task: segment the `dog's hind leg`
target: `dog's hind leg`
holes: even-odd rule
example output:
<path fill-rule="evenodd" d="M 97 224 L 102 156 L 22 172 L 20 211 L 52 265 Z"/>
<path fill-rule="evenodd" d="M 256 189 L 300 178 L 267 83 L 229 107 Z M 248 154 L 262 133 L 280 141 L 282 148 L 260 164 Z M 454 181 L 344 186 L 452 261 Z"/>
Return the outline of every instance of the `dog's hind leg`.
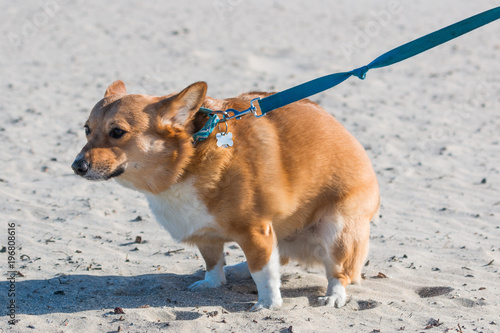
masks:
<path fill-rule="evenodd" d="M 328 256 L 325 256 L 324 264 L 328 281 L 328 285 L 326 293 L 324 297 L 319 297 L 318 301 L 322 305 L 328 305 L 338 307 L 344 306 L 346 302 L 346 292 L 345 288 L 348 284 L 360 281 L 362 268 L 368 252 L 369 236 L 369 219 L 357 217 L 355 218 L 344 218 L 342 228 L 335 237 L 335 241 L 330 247 L 330 252 Z"/>
<path fill-rule="evenodd" d="M 197 244 L 201 254 L 206 263 L 206 271 L 204 280 L 200 280 L 189 286 L 189 290 L 194 291 L 218 287 L 226 283 L 226 280 L 224 272 L 224 255 L 223 251 L 224 243 L 223 241 L 214 240 L 212 243 L 201 243 Z"/>

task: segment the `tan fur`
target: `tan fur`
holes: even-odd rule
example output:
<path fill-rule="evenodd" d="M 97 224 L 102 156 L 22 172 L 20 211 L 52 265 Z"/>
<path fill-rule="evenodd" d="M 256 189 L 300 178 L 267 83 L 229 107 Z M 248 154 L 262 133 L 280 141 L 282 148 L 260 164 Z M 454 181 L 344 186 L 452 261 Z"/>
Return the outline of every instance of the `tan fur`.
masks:
<path fill-rule="evenodd" d="M 245 253 L 251 272 L 259 271 L 265 266 L 277 241 L 282 263 L 291 258 L 308 263 L 319 262 L 327 266 L 327 275 L 338 278 L 343 285 L 359 281 L 361 269 L 367 254 L 369 238 L 369 223 L 379 209 L 379 195 L 377 179 L 364 149 L 337 120 L 312 101 L 303 100 L 273 111 L 259 120 L 251 115 L 228 122 L 229 131 L 233 134 L 234 146 L 226 149 L 217 147 L 215 141 L 216 129 L 208 139 L 193 145 L 192 134 L 201 128 L 208 118 L 197 111 L 202 105 L 214 110 L 247 109 L 252 98 L 263 97 L 268 93 L 247 93 L 234 98 L 219 100 L 205 96 L 206 84 L 201 82 L 195 83 L 178 94 L 161 97 L 138 95 L 127 95 L 124 84 L 118 80 L 107 89 L 105 97 L 94 107 L 87 123 L 91 131 L 86 145 L 79 156 L 89 162 L 93 179 L 107 179 L 118 167 L 125 170 L 118 178 L 121 183 L 151 195 L 156 195 L 169 189 L 172 184 L 192 179 L 200 199 L 214 218 L 216 225 L 207 227 L 183 240 L 198 245 L 210 271 L 219 261 L 225 241 L 236 241 Z M 120 139 L 110 138 L 108 134 L 115 126 L 127 131 Z"/>

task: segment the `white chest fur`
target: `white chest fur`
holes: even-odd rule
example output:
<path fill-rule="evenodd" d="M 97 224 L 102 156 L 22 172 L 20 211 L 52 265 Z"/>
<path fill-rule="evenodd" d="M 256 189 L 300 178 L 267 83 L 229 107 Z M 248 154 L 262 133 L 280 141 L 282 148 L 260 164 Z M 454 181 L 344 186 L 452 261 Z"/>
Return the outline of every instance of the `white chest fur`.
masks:
<path fill-rule="evenodd" d="M 209 213 L 206 206 L 199 198 L 191 178 L 180 183 L 175 184 L 166 191 L 156 195 L 150 194 L 146 195 L 151 209 L 159 223 L 168 230 L 172 237 L 177 241 L 181 241 L 195 234 L 201 229 L 215 226 L 214 218 Z"/>

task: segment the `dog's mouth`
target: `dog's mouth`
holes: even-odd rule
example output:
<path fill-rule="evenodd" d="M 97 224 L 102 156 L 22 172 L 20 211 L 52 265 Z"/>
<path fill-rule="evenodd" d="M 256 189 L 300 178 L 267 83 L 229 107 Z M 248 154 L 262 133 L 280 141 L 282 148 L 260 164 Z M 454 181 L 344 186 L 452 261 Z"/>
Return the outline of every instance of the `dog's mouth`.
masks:
<path fill-rule="evenodd" d="M 85 174 L 80 176 L 88 180 L 95 181 L 100 181 L 107 180 L 118 177 L 124 173 L 126 169 L 127 165 L 125 164 L 121 164 L 123 165 L 118 166 L 114 171 L 108 174 L 101 172 L 95 172 L 95 171 L 91 169 Z"/>
<path fill-rule="evenodd" d="M 116 170 L 106 177 L 105 178 L 106 180 L 117 177 L 121 175 L 125 172 L 126 168 L 126 165 L 120 165 Z"/>

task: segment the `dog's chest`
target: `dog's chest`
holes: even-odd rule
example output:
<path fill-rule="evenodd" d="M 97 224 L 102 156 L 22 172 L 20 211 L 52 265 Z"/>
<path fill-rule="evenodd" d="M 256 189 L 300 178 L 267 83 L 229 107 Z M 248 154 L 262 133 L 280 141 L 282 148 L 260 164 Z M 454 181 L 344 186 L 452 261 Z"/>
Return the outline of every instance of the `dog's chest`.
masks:
<path fill-rule="evenodd" d="M 168 230 L 171 235 L 175 240 L 180 241 L 194 235 L 201 229 L 206 228 L 215 227 L 214 217 L 210 215 L 205 205 L 199 198 L 195 187 L 192 180 L 187 180 L 174 185 L 168 190 L 157 195 L 148 195 L 147 197 L 151 209 L 159 223 Z"/>

